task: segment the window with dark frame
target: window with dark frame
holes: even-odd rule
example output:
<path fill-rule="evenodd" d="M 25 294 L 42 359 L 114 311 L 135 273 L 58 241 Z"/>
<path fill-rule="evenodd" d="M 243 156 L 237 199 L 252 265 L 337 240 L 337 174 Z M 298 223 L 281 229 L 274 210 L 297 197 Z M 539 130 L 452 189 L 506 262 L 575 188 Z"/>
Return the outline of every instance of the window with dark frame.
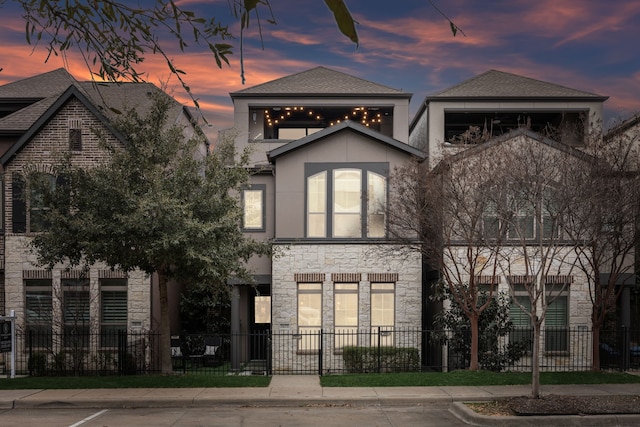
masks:
<path fill-rule="evenodd" d="M 101 347 L 117 347 L 119 331 L 127 331 L 128 311 L 127 282 L 126 277 L 116 279 L 100 279 L 100 321 Z"/>
<path fill-rule="evenodd" d="M 24 279 L 25 293 L 25 322 L 27 339 L 25 344 L 28 346 L 32 345 L 35 348 L 44 348 L 48 349 L 52 347 L 52 320 L 53 316 L 52 305 L 52 279 Z"/>
<path fill-rule="evenodd" d="M 61 283 L 63 294 L 63 303 L 64 343 L 65 348 L 88 348 L 89 344 L 90 330 L 90 304 L 89 279 L 62 279 Z"/>
<path fill-rule="evenodd" d="M 369 164 L 306 164 L 306 236 L 310 238 L 384 238 L 386 234 L 387 176 L 388 163 L 373 163 Z"/>
<path fill-rule="evenodd" d="M 69 119 L 69 134 L 68 132 L 69 140 L 69 151 L 82 151 L 82 119 Z"/>

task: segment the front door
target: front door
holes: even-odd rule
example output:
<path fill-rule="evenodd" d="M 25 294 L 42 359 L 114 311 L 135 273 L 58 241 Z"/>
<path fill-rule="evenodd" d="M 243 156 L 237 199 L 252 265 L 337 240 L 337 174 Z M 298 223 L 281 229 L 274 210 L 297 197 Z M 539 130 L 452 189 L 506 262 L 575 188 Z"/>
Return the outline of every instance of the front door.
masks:
<path fill-rule="evenodd" d="M 267 341 L 268 335 L 271 325 L 271 297 L 267 286 L 260 286 L 257 293 L 254 292 L 251 307 L 251 326 L 250 349 L 251 360 L 267 360 Z"/>

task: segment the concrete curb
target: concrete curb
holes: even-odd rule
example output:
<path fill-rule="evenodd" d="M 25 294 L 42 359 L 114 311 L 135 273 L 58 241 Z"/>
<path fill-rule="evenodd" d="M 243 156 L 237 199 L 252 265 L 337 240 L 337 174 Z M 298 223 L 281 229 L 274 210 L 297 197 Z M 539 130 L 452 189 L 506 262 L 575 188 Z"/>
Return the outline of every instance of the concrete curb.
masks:
<path fill-rule="evenodd" d="M 640 415 L 599 415 L 579 416 L 575 415 L 569 416 L 491 416 L 479 414 L 472 410 L 463 402 L 453 402 L 449 409 L 451 413 L 461 420 L 471 425 L 492 427 L 495 426 L 529 426 L 536 427 L 544 425 L 562 427 L 568 426 L 591 427 L 605 427 L 609 426 L 624 427 L 628 426 L 631 427 L 640 425 Z"/>

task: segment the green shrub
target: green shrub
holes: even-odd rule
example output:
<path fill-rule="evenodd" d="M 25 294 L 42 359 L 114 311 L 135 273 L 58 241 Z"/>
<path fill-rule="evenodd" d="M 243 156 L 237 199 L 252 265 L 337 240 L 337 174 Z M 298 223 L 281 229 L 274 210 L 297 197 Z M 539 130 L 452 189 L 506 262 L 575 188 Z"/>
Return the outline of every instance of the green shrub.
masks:
<path fill-rule="evenodd" d="M 343 350 L 343 357 L 345 368 L 348 373 L 392 372 L 407 372 L 420 370 L 420 359 L 419 350 L 415 348 L 381 347 L 345 347 Z"/>
<path fill-rule="evenodd" d="M 28 369 L 31 376 L 42 376 L 46 374 L 47 366 L 47 354 L 40 352 L 34 352 L 30 357 L 28 361 Z"/>

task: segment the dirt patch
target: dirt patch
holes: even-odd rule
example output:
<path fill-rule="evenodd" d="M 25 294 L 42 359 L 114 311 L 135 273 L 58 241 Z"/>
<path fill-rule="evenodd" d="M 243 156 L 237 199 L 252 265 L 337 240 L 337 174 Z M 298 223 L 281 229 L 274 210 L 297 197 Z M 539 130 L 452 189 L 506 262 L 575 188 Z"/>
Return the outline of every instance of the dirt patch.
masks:
<path fill-rule="evenodd" d="M 493 416 L 510 416 L 517 415 L 521 416 L 544 415 L 588 415 L 611 414 L 640 414 L 640 395 L 575 396 L 555 395 L 546 395 L 538 399 L 527 397 L 518 397 L 486 402 L 479 402 L 467 403 L 467 406 L 479 414 Z"/>

